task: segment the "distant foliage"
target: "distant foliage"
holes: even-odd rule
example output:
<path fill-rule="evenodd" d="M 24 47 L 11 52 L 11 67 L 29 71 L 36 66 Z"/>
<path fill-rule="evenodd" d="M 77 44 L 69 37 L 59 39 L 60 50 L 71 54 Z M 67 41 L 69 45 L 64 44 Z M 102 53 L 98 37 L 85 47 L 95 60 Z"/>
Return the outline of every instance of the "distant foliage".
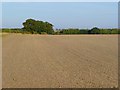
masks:
<path fill-rule="evenodd" d="M 117 29 L 100 29 L 96 27 L 92 28 L 90 31 L 89 29 L 89 34 L 119 34 L 119 30 Z"/>
<path fill-rule="evenodd" d="M 28 19 L 24 22 L 23 23 L 23 28 L 15 28 L 11 29 L 5 28 L 2 29 L 2 32 L 12 33 L 16 33 L 31 34 L 50 34 L 54 35 L 69 34 L 120 34 L 120 29 L 103 29 L 96 27 L 91 28 L 93 29 L 81 29 L 73 28 L 63 29 L 59 29 L 53 30 L 53 25 L 51 23 L 47 22 L 40 21 L 32 19 Z"/>
<path fill-rule="evenodd" d="M 12 29 L 4 28 L 3 27 L 2 32 L 11 33 L 22 33 L 24 31 L 22 29 L 16 28 Z"/>
<path fill-rule="evenodd" d="M 92 28 L 89 32 L 91 34 L 100 34 L 100 29 L 96 27 Z"/>
<path fill-rule="evenodd" d="M 80 30 L 78 29 L 64 29 L 60 31 L 60 34 L 79 34 L 80 32 Z"/>
<path fill-rule="evenodd" d="M 95 27 L 91 29 L 61 29 L 60 31 L 60 29 L 54 33 L 58 34 L 120 34 L 120 30 L 116 29 L 102 29 Z"/>
<path fill-rule="evenodd" d="M 24 31 L 25 31 L 29 32 L 33 34 L 37 34 L 35 33 L 41 34 L 43 32 L 48 34 L 52 34 L 54 32 L 53 27 L 54 26 L 50 23 L 41 21 L 37 21 L 33 19 L 27 19 L 26 22 L 23 23 L 23 27 L 24 25 L 23 30 Z"/>

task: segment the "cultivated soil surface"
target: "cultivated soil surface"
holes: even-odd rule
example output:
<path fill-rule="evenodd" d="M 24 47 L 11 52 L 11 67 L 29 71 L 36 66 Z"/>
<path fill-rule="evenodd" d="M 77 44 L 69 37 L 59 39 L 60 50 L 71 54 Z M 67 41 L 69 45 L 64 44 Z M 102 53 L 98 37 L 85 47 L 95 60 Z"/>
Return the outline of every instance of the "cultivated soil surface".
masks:
<path fill-rule="evenodd" d="M 3 75 L 2 82 L 2 87 L 5 88 L 59 88 L 92 88 L 96 87 L 97 88 L 102 87 L 106 88 L 108 87 L 113 88 L 118 86 L 118 36 L 116 35 L 31 35 L 23 34 L 25 35 L 19 34 L 11 34 L 4 37 L 3 36 L 2 47 L 2 59 L 3 66 L 2 71 Z"/>

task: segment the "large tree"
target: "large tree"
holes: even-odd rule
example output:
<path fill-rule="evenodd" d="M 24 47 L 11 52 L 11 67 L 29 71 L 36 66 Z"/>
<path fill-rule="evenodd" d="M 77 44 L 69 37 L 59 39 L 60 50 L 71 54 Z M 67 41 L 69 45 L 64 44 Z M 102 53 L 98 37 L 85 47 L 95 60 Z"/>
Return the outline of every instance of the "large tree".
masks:
<path fill-rule="evenodd" d="M 53 25 L 51 23 L 40 21 L 37 20 L 37 21 L 33 19 L 27 19 L 23 24 L 24 28 L 23 26 L 23 30 L 29 32 L 33 34 L 33 33 L 37 33 L 41 34 L 43 32 L 47 32 L 45 33 L 52 34 L 54 32 L 53 27 Z"/>
<path fill-rule="evenodd" d="M 89 33 L 94 34 L 100 34 L 100 29 L 96 27 L 92 28 L 89 32 Z"/>

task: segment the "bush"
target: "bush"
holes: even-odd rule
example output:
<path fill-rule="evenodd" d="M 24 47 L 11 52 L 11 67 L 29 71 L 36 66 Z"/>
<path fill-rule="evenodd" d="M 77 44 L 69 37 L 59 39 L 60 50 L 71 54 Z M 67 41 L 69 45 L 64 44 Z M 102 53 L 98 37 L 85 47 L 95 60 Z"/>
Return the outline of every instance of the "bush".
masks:
<path fill-rule="evenodd" d="M 7 29 L 2 29 L 2 32 L 11 33 L 22 33 L 22 29 L 9 29 L 5 28 Z"/>
<path fill-rule="evenodd" d="M 41 34 L 48 34 L 45 32 L 41 32 Z"/>

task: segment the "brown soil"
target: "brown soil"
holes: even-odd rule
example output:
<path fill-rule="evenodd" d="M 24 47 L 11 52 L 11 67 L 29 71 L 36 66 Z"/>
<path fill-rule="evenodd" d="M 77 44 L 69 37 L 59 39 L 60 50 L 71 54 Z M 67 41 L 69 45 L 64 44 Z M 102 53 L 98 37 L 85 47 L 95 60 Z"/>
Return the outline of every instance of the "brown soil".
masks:
<path fill-rule="evenodd" d="M 118 36 L 116 35 L 32 35 L 12 34 L 5 37 L 3 37 L 2 45 L 2 49 L 3 69 L 2 67 L 3 73 L 2 84 L 3 88 L 57 88 L 89 88 L 98 87 L 96 88 L 103 87 L 105 88 L 110 87 L 117 87 L 118 85 Z"/>

